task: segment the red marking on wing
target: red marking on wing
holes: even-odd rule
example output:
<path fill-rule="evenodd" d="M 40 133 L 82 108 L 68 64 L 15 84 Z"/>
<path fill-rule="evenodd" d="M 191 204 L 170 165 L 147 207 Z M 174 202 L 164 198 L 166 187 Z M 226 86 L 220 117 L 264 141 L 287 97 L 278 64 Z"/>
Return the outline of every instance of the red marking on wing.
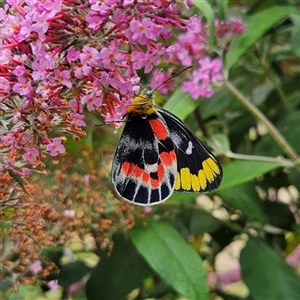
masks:
<path fill-rule="evenodd" d="M 141 177 L 144 172 L 144 170 L 136 166 L 135 167 L 133 174 L 136 178 L 137 178 Z"/>
<path fill-rule="evenodd" d="M 128 176 L 128 175 L 131 171 L 131 164 L 128 162 L 124 162 L 122 165 L 122 170 L 125 175 Z"/>
<path fill-rule="evenodd" d="M 149 122 L 152 129 L 154 133 L 159 140 L 165 140 L 168 136 L 169 138 L 169 133 L 167 127 L 158 119 L 151 119 Z"/>
<path fill-rule="evenodd" d="M 145 182 L 145 185 L 148 184 L 150 177 L 149 173 L 145 171 L 143 171 L 142 180 L 144 184 Z"/>
<path fill-rule="evenodd" d="M 159 154 L 161 160 L 164 165 L 168 166 L 168 167 L 172 165 L 176 159 L 177 159 L 176 154 L 174 150 L 173 150 L 169 152 L 161 152 L 160 155 Z"/>
<path fill-rule="evenodd" d="M 134 178 L 142 181 L 145 186 L 149 185 L 150 184 L 152 189 L 158 189 L 165 175 L 165 163 L 166 161 L 171 163 L 171 158 L 170 153 L 164 152 L 164 153 L 168 154 L 166 159 L 159 164 L 157 168 L 157 178 L 159 179 L 155 179 L 151 178 L 149 173 L 143 169 L 132 163 L 126 162 L 124 162 L 122 166 L 122 170 L 125 176 L 130 176 L 134 177 Z"/>
<path fill-rule="evenodd" d="M 155 189 L 159 187 L 160 183 L 157 179 L 150 178 L 150 183 L 153 189 L 154 188 Z"/>
<path fill-rule="evenodd" d="M 165 174 L 165 170 L 163 164 L 159 164 L 158 167 L 157 172 L 158 176 L 158 180 L 161 181 L 162 181 L 163 178 Z"/>

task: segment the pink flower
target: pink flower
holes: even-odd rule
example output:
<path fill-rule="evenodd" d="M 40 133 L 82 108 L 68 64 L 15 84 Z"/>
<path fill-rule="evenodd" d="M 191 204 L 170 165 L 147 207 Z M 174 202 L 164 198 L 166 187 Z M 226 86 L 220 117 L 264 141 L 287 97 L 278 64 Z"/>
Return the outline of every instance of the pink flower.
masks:
<path fill-rule="evenodd" d="M 71 124 L 76 125 L 81 127 L 82 126 L 86 126 L 86 123 L 82 120 L 84 119 L 84 115 L 82 115 L 78 113 L 70 113 L 70 118 L 72 119 Z"/>
<path fill-rule="evenodd" d="M 72 86 L 72 84 L 70 80 L 70 72 L 67 70 L 62 71 L 56 70 L 54 70 L 54 73 L 56 81 L 65 86 L 69 88 L 73 87 Z"/>
<path fill-rule="evenodd" d="M 87 106 L 88 111 L 92 111 L 101 106 L 102 104 L 102 98 L 101 91 L 93 91 L 93 92 L 87 95 L 85 95 L 81 98 L 81 102 L 84 106 L 85 103 Z"/>
<path fill-rule="evenodd" d="M 149 22 L 151 22 L 149 18 L 146 18 L 141 21 L 134 19 L 130 22 L 130 26 L 128 30 L 126 31 L 125 32 L 126 37 L 131 40 L 131 42 L 135 43 L 146 44 L 147 40 L 146 36 L 145 36 L 150 25 Z"/>
<path fill-rule="evenodd" d="M 39 39 L 43 42 L 46 36 L 45 35 L 46 32 L 49 27 L 48 19 L 49 17 L 49 13 L 45 11 L 42 12 L 42 13 L 36 12 L 33 14 L 32 19 L 34 22 L 34 24 L 32 26 L 32 30 L 38 33 Z"/>
<path fill-rule="evenodd" d="M 28 81 L 23 77 L 19 77 L 18 79 L 18 83 L 15 83 L 14 87 L 13 85 L 13 90 L 14 92 L 19 94 L 20 96 L 29 95 L 33 90 L 32 86 L 30 81 Z"/>
<path fill-rule="evenodd" d="M 73 99 L 69 101 L 69 105 L 73 111 L 74 112 L 82 113 L 83 112 L 83 108 L 80 102 L 76 99 Z"/>
<path fill-rule="evenodd" d="M 64 216 L 69 217 L 71 218 L 75 216 L 76 212 L 73 210 L 64 210 L 63 213 Z"/>
<path fill-rule="evenodd" d="M 21 66 L 16 66 L 16 67 L 13 72 L 16 76 L 22 76 L 25 72 L 25 68 L 22 64 Z"/>
<path fill-rule="evenodd" d="M 286 259 L 286 262 L 292 266 L 299 268 L 300 268 L 300 245 L 296 247 L 291 254 L 288 255 Z"/>
<path fill-rule="evenodd" d="M 22 116 L 20 112 L 16 112 L 12 120 L 12 121 L 14 124 L 18 122 L 20 120 L 21 116 Z"/>
<path fill-rule="evenodd" d="M 47 285 L 49 289 L 55 291 L 59 289 L 58 280 L 52 280 L 48 282 L 47 281 Z"/>
<path fill-rule="evenodd" d="M 85 174 L 83 177 L 83 181 L 86 185 L 89 184 L 91 175 L 89 174 Z"/>
<path fill-rule="evenodd" d="M 50 156 L 56 156 L 65 152 L 66 151 L 64 146 L 61 143 L 61 139 L 59 138 L 54 138 L 51 144 L 50 142 L 46 147 L 46 149 L 49 153 L 50 151 Z"/>
<path fill-rule="evenodd" d="M 244 32 L 246 30 L 247 26 L 247 25 L 243 23 L 243 20 L 238 18 L 232 17 L 230 20 L 231 24 L 230 25 L 230 31 L 234 34 L 240 34 Z"/>
<path fill-rule="evenodd" d="M 223 287 L 224 286 L 232 283 L 239 282 L 241 279 L 241 273 L 239 265 L 229 270 L 227 270 L 223 272 L 218 273 L 216 272 L 212 272 L 207 275 L 207 279 L 209 283 L 210 286 L 219 286 Z"/>
<path fill-rule="evenodd" d="M 32 263 L 32 264 L 29 268 L 29 269 L 33 274 L 37 274 L 43 270 L 43 268 L 40 260 L 36 260 L 36 261 Z"/>
<path fill-rule="evenodd" d="M 97 14 L 93 13 L 95 12 L 91 12 L 87 14 L 86 19 L 87 23 L 88 23 L 90 28 L 96 30 L 105 22 L 105 16 L 101 16 Z"/>
<path fill-rule="evenodd" d="M 73 62 L 79 59 L 79 54 L 81 53 L 74 48 L 70 48 L 67 53 L 67 58 L 69 63 Z"/>
<path fill-rule="evenodd" d="M 9 134 L 1 136 L 0 138 L 2 141 L 6 146 L 11 146 L 15 145 L 16 140 L 15 139 L 15 135 L 14 137 L 13 133 L 9 133 Z"/>
<path fill-rule="evenodd" d="M 39 156 L 39 151 L 35 148 L 31 148 L 26 147 L 22 148 L 24 149 L 26 153 L 22 155 L 23 160 L 29 163 L 32 163 L 36 161 L 38 156 Z"/>
<path fill-rule="evenodd" d="M 9 81 L 5 78 L 4 77 L 0 77 L 0 94 L 4 94 L 9 93 L 10 89 Z"/>
<path fill-rule="evenodd" d="M 144 212 L 148 214 L 152 212 L 152 207 L 150 206 L 145 206 L 144 208 Z"/>

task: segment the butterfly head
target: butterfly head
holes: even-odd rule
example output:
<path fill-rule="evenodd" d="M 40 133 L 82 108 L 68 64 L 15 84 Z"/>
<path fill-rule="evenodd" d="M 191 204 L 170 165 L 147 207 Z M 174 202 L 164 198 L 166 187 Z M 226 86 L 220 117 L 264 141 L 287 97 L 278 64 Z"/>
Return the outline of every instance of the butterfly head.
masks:
<path fill-rule="evenodd" d="M 148 116 L 156 113 L 158 111 L 157 110 L 155 106 L 153 94 L 155 90 L 159 89 L 159 88 L 170 80 L 171 80 L 179 75 L 183 72 L 191 68 L 193 66 L 189 66 L 182 70 L 178 73 L 172 76 L 163 82 L 155 88 L 147 87 L 138 95 L 133 99 L 133 104 L 129 106 L 128 106 L 127 110 L 128 114 L 130 114 L 140 116 Z"/>
<path fill-rule="evenodd" d="M 133 104 L 129 106 L 128 107 L 127 109 L 128 113 L 131 113 L 135 115 L 150 115 L 155 113 L 156 109 L 154 104 L 153 93 L 154 90 L 149 87 L 147 87 L 138 95 L 133 98 Z"/>

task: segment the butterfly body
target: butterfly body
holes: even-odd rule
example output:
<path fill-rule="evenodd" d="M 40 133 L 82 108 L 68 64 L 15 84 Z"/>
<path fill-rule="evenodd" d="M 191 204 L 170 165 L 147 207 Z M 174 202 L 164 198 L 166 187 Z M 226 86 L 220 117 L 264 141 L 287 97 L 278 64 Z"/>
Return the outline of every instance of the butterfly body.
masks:
<path fill-rule="evenodd" d="M 146 206 L 160 203 L 168 199 L 174 191 L 195 192 L 208 192 L 214 190 L 220 185 L 222 178 L 222 171 L 221 167 L 215 158 L 180 119 L 169 112 L 155 105 L 153 98 L 153 90 L 146 88 L 142 94 L 133 99 L 133 104 L 128 107 L 127 120 L 116 150 L 112 168 L 112 182 L 118 194 L 124 199 L 132 203 Z"/>

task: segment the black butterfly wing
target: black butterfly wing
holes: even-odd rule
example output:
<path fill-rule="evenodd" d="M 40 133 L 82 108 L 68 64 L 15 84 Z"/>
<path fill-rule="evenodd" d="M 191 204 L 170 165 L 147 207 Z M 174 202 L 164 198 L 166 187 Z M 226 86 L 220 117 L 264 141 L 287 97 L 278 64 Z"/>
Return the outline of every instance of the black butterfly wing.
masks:
<path fill-rule="evenodd" d="M 128 120 L 125 125 L 124 130 L 120 138 L 115 154 L 112 167 L 112 182 L 118 194 L 126 200 L 132 203 L 140 205 L 151 205 L 160 203 L 168 198 L 173 193 L 174 189 L 175 177 L 177 172 L 176 155 L 170 135 L 165 123 L 158 115 L 154 114 L 145 117 L 139 116 L 129 116 Z"/>
<path fill-rule="evenodd" d="M 209 192 L 219 187 L 221 183 L 223 175 L 222 168 L 214 156 L 199 140 L 183 122 L 177 117 L 171 113 L 161 108 L 157 108 L 162 117 L 165 121 L 168 127 L 172 141 L 174 144 L 177 157 L 177 172 L 175 184 L 175 191 L 196 192 L 203 192 L 201 193 Z"/>

